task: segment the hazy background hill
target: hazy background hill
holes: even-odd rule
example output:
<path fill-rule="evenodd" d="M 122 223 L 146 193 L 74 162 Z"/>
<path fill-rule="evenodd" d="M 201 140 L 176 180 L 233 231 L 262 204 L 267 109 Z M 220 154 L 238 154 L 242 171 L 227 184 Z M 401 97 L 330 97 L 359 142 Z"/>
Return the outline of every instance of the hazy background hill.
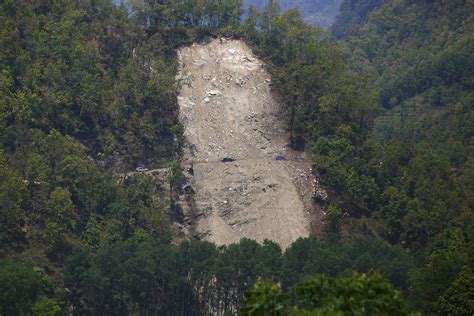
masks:
<path fill-rule="evenodd" d="M 366 22 L 368 17 L 371 12 L 389 1 L 390 0 L 345 0 L 337 6 L 338 14 L 333 22 L 331 26 L 331 31 L 336 37 L 341 38 L 345 37 L 351 29 L 353 25 L 362 24 Z"/>
<path fill-rule="evenodd" d="M 300 10 L 305 19 L 306 22 L 317 25 L 327 29 L 330 28 L 339 12 L 339 9 L 343 0 L 280 0 L 279 2 L 282 10 L 285 11 L 292 8 L 296 8 Z M 245 0 L 243 1 L 245 9 L 255 5 L 260 10 L 264 8 L 268 0 Z M 122 2 L 126 3 L 128 0 L 113 0 L 114 4 L 119 4 Z"/>
<path fill-rule="evenodd" d="M 306 22 L 318 25 L 324 28 L 329 28 L 334 21 L 339 11 L 339 9 L 343 0 L 281 0 L 279 2 L 282 10 L 285 11 L 292 8 L 297 8 L 302 14 Z M 247 8 L 252 5 L 253 5 L 260 9 L 263 9 L 268 0 L 244 0 L 244 7 Z"/>

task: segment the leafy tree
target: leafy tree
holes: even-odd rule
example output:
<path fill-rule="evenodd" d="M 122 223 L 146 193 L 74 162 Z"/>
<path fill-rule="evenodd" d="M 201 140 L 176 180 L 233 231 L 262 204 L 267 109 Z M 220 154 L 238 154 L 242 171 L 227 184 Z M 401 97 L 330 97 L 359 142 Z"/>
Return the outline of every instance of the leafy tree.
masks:
<path fill-rule="evenodd" d="M 68 248 L 68 240 L 70 237 L 71 233 L 75 227 L 74 214 L 74 205 L 71 199 L 71 195 L 67 189 L 57 188 L 51 193 L 47 206 L 44 234 L 47 250 L 49 254 L 53 254 L 56 256 L 65 252 Z"/>
<path fill-rule="evenodd" d="M 127 314 L 130 308 L 130 313 L 164 313 L 170 309 L 170 279 L 173 275 L 173 266 L 170 248 L 166 245 L 152 240 L 144 240 L 137 236 L 124 242 L 118 242 L 100 249 L 96 257 L 91 259 L 87 259 L 88 254 L 83 251 L 80 257 L 76 257 L 70 263 L 67 278 L 73 285 L 73 290 L 70 297 L 71 301 L 78 305 L 73 306 L 79 311 L 89 311 L 93 313 L 110 313 Z"/>
<path fill-rule="evenodd" d="M 316 274 L 323 274 L 329 276 L 334 276 L 343 275 L 350 270 L 350 259 L 348 256 L 347 246 L 342 244 L 337 243 L 325 242 L 318 240 L 314 237 L 299 239 L 294 242 L 290 248 L 283 254 L 282 260 L 281 279 L 284 286 L 289 287 L 295 284 L 306 276 Z"/>
<path fill-rule="evenodd" d="M 59 310 L 57 302 L 43 295 L 49 294 L 51 284 L 42 274 L 40 270 L 28 263 L 20 260 L 6 259 L 0 260 L 0 312 L 4 315 L 21 315 L 30 314 L 33 312 L 38 312 L 42 315 L 56 315 Z"/>
<path fill-rule="evenodd" d="M 251 289 L 246 292 L 246 296 L 240 311 L 242 315 L 270 315 L 275 316 L 280 315 L 284 315 L 288 308 L 286 304 L 288 298 L 277 284 L 269 281 L 257 281 Z"/>
<path fill-rule="evenodd" d="M 411 280 L 412 285 L 410 298 L 416 305 L 422 307 L 424 312 L 429 313 L 434 313 L 438 312 L 437 302 L 447 298 L 443 296 L 450 288 L 454 291 L 457 278 L 465 266 L 469 268 L 472 263 L 472 252 L 468 249 L 472 248 L 472 236 L 469 236 L 467 240 L 463 235 L 460 230 L 455 230 L 450 236 L 445 247 L 435 251 L 428 257 L 425 265 L 412 273 Z M 462 273 L 468 277 L 468 270 Z M 450 308 L 446 304 L 445 308 Z M 462 308 L 462 302 L 459 307 Z M 451 308 L 455 308 L 454 304 Z M 457 299 L 453 298 L 454 302 Z"/>
<path fill-rule="evenodd" d="M 335 36 L 339 38 L 343 38 L 350 34 L 352 28 L 356 28 L 358 24 L 362 24 L 366 22 L 370 13 L 390 0 L 343 0 L 340 6 L 339 13 L 336 17 L 335 22 L 330 26 L 331 31 Z"/>
<path fill-rule="evenodd" d="M 474 311 L 474 290 L 473 286 L 474 282 L 474 275 L 468 266 L 464 266 L 446 293 L 439 297 L 438 302 L 438 311 L 440 314 L 453 315 L 471 315 Z"/>
<path fill-rule="evenodd" d="M 290 314 L 297 315 L 357 315 L 361 314 L 370 315 L 408 315 L 408 310 L 399 293 L 390 286 L 388 282 L 379 275 L 375 274 L 369 276 L 362 274 L 354 274 L 349 278 L 333 279 L 320 275 L 309 277 L 297 284 L 288 294 L 284 294 L 278 285 L 270 282 L 257 282 L 251 290 L 247 292 L 241 311 L 242 315 L 286 315 Z"/>
<path fill-rule="evenodd" d="M 5 158 L 0 151 L 0 229 L 0 249 L 4 250 L 11 245 L 23 239 L 24 232 L 21 230 L 26 221 L 26 215 L 23 209 L 23 205 L 26 191 L 26 185 L 15 171 L 11 170 L 7 165 Z"/>
<path fill-rule="evenodd" d="M 61 309 L 57 302 L 52 299 L 49 298 L 44 296 L 41 296 L 35 303 L 32 308 L 32 312 L 34 315 L 43 316 L 51 316 L 58 315 L 61 311 Z"/>

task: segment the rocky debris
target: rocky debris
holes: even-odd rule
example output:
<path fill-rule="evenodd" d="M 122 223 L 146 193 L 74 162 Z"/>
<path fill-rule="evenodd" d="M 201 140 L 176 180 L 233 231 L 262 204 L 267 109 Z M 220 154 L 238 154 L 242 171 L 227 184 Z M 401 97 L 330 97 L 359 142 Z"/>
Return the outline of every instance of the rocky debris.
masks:
<path fill-rule="evenodd" d="M 191 219 L 192 225 L 180 227 L 185 232 L 221 245 L 236 242 L 245 237 L 261 241 L 268 238 L 286 247 L 299 237 L 307 236 L 311 228 L 310 221 L 319 219 L 319 212 L 315 208 L 316 183 L 310 165 L 304 153 L 291 150 L 288 146 L 289 136 L 285 128 L 285 115 L 270 91 L 271 80 L 262 63 L 243 41 L 216 39 L 206 44 L 196 44 L 179 50 L 181 89 L 178 101 L 180 108 L 180 120 L 184 124 L 186 141 L 189 145 L 185 147 L 184 160 L 192 163 L 193 173 L 186 173 L 193 189 L 193 205 L 182 207 L 185 218 Z M 191 86 L 183 83 L 183 74 L 194 74 Z M 276 159 L 279 155 L 286 159 Z M 227 157 L 233 160 L 224 161 Z"/>
<path fill-rule="evenodd" d="M 218 90 L 210 90 L 206 92 L 206 95 L 209 97 L 217 96 L 223 94 Z"/>

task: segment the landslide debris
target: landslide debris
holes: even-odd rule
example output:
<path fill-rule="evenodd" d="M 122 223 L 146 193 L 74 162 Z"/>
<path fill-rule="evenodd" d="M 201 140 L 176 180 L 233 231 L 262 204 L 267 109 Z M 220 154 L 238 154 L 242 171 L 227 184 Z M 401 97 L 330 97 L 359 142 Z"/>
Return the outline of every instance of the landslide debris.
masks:
<path fill-rule="evenodd" d="M 185 129 L 184 135 L 186 141 L 183 170 L 192 170 L 188 175 L 190 186 L 186 192 L 192 192 L 192 204 L 188 195 L 182 209 L 187 222 L 180 228 L 219 245 L 236 243 L 242 238 L 249 238 L 261 242 L 266 239 L 273 240 L 285 248 L 298 238 L 308 236 L 312 227 L 318 229 L 322 213 L 315 208 L 313 198 L 319 187 L 317 179 L 313 176 L 311 165 L 304 152 L 293 151 L 288 145 L 289 135 L 285 127 L 285 115 L 271 91 L 271 79 L 261 60 L 256 57 L 244 41 L 219 38 L 181 48 L 178 53 L 180 69 L 178 77 L 181 87 L 178 101 L 180 109 L 180 119 Z"/>

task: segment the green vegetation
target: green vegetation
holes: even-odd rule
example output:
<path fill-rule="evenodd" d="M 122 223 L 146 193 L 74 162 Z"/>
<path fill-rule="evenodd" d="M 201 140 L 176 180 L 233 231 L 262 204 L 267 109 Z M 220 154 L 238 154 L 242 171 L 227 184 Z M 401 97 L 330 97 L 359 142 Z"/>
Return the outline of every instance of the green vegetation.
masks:
<path fill-rule="evenodd" d="M 91 251 L 90 247 L 77 248 L 66 264 L 64 272 L 64 285 L 68 291 L 63 299 L 76 309 L 78 314 L 90 313 L 95 314 L 136 314 L 140 313 L 163 314 L 202 314 L 213 311 L 236 311 L 246 292 L 257 278 L 279 281 L 287 288 L 292 286 L 307 275 L 321 273 L 332 275 L 351 275 L 351 271 L 356 270 L 364 272 L 379 268 L 396 284 L 407 279 L 410 259 L 401 248 L 394 248 L 372 239 L 358 241 L 350 245 L 338 245 L 320 241 L 313 238 L 299 240 L 283 254 L 277 243 L 266 241 L 261 245 L 251 240 L 243 240 L 238 244 L 222 247 L 217 247 L 211 243 L 199 241 L 185 241 L 176 246 L 167 240 L 138 233 L 130 238 L 99 247 L 96 251 Z M 376 254 L 386 254 L 386 258 L 375 258 Z M 382 292 L 374 291 L 375 299 Z M 194 290 L 199 288 L 199 294 Z"/>
<path fill-rule="evenodd" d="M 346 0 L 341 3 L 339 13 L 334 23 L 330 28 L 332 33 L 338 38 L 344 38 L 350 33 L 352 29 L 357 27 L 357 25 L 363 24 L 367 22 L 368 16 L 374 10 L 391 0 Z"/>
<path fill-rule="evenodd" d="M 468 268 L 472 270 L 472 249 L 474 168 L 472 155 L 473 117 L 472 105 L 474 100 L 472 77 L 474 72 L 472 37 L 474 33 L 473 13 L 474 7 L 471 1 L 435 1 L 428 3 L 420 1 L 393 1 L 371 14 L 368 23 L 362 26 L 348 38 L 352 67 L 369 74 L 370 81 L 376 91 L 381 108 L 365 146 L 370 149 L 364 153 L 369 166 L 379 163 L 378 170 L 370 169 L 360 174 L 372 177 L 377 184 L 381 198 L 367 216 L 379 235 L 394 244 L 402 244 L 418 257 L 422 266 L 413 278 L 412 296 L 427 314 L 437 313 L 446 308 L 440 300 L 456 282 L 457 275 Z M 472 301 L 464 306 L 471 306 L 467 315 L 473 311 Z"/>
<path fill-rule="evenodd" d="M 408 296 L 411 304 L 427 314 L 441 313 L 446 308 L 442 299 L 458 284 L 457 277 L 462 270 L 467 275 L 473 268 L 472 252 L 473 206 L 472 194 L 474 177 L 472 151 L 473 91 L 472 78 L 474 72 L 472 38 L 474 31 L 472 2 L 466 1 L 411 1 L 397 0 L 386 4 L 372 12 L 367 23 L 353 29 L 346 42 L 341 45 L 325 33 L 305 25 L 296 11 L 278 14 L 278 7 L 269 5 L 262 13 L 253 12 L 243 26 L 251 31 L 246 33 L 256 51 L 265 56 L 273 76 L 276 90 L 281 96 L 287 108 L 294 148 L 311 148 L 320 177 L 331 192 L 327 207 L 328 237 L 345 239 L 368 234 L 404 248 L 415 260 L 417 267 L 410 271 Z M 449 244 L 458 242 L 456 256 L 449 256 Z M 351 1 L 357 7 L 365 7 L 365 1 Z M 468 287 L 463 287 L 465 299 L 472 294 Z M 472 301 L 463 303 L 472 312 Z M 361 22 L 368 10 L 361 10 Z"/>
<path fill-rule="evenodd" d="M 8 259 L 0 261 L 0 313 L 3 315 L 14 315 L 18 314 L 23 315 L 33 313 L 37 315 L 56 315 L 61 309 L 57 303 L 46 296 L 53 291 L 51 281 L 44 271 L 36 267 L 33 267 L 31 263 Z"/>
<path fill-rule="evenodd" d="M 379 7 L 382 1 L 345 0 L 335 35 L 348 37 L 343 44 L 320 29 L 307 25 L 296 9 L 281 13 L 278 5 L 271 0 L 260 12 L 253 8 L 242 22 L 242 0 L 131 1 L 129 7 L 112 5 L 111 1 L 6 1 L 0 3 L 0 252 L 0 315 L 117 314 L 196 314 L 237 312 L 245 297 L 242 314 L 338 315 L 343 314 L 408 314 L 412 309 L 427 314 L 473 315 L 474 228 L 473 217 L 474 162 L 472 155 L 474 22 L 472 1 L 392 0 Z M 208 35 L 242 36 L 266 62 L 273 77 L 274 88 L 285 104 L 293 148 L 308 150 L 314 158 L 316 169 L 331 198 L 322 204 L 328 212 L 325 239 L 300 239 L 284 252 L 269 240 L 262 245 L 248 239 L 224 248 L 194 239 L 177 244 L 169 224 L 169 211 L 181 174 L 178 166 L 182 142 L 182 126 L 177 122 L 175 49 Z M 119 175 L 141 164 L 173 167 L 167 183 L 158 183 L 144 175 L 125 177 Z M 166 197 L 162 185 L 172 188 Z"/>
<path fill-rule="evenodd" d="M 407 308 L 404 304 L 399 293 L 395 290 L 379 275 L 375 274 L 370 276 L 355 274 L 350 278 L 332 279 L 322 275 L 309 277 L 294 286 L 289 294 L 284 294 L 277 284 L 270 282 L 258 281 L 248 293 L 242 307 L 242 315 L 408 315 Z"/>
<path fill-rule="evenodd" d="M 44 3 L 5 1 L 1 7 L 2 30 L 0 37 L 2 49 L 0 60 L 2 66 L 1 81 L 1 146 L 6 151 L 19 153 L 20 147 L 30 146 L 26 140 L 39 131 L 48 134 L 53 129 L 64 135 L 70 135 L 86 146 L 88 154 L 106 164 L 117 165 L 119 158 L 126 157 L 125 165 L 133 164 L 138 159 L 146 161 L 152 157 L 168 159 L 173 155 L 173 135 L 170 128 L 176 123 L 176 88 L 173 78 L 175 69 L 173 48 L 163 42 L 162 36 L 156 36 L 153 41 L 146 41 L 143 28 L 131 22 L 124 8 L 116 8 L 113 4 L 103 1 L 80 5 L 72 1 Z M 21 149 L 29 152 L 29 147 Z"/>
<path fill-rule="evenodd" d="M 273 2 L 278 2 L 281 7 L 282 11 L 286 11 L 290 9 L 298 9 L 301 13 L 305 21 L 310 24 L 317 25 L 323 28 L 328 29 L 334 21 L 335 18 L 338 14 L 340 6 L 343 0 L 282 0 Z M 264 9 L 268 1 L 266 0 L 244 0 L 244 7 L 247 8 L 253 6 L 260 10 Z"/>

